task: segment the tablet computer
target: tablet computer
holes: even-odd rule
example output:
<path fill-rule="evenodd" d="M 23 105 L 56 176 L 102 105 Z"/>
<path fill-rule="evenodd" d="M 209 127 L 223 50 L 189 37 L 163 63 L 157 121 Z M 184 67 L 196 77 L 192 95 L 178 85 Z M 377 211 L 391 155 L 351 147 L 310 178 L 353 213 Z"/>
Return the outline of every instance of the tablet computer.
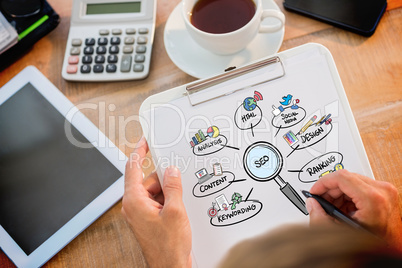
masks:
<path fill-rule="evenodd" d="M 124 190 L 124 171 L 127 157 L 51 83 L 35 68 L 30 66 L 26 68 L 0 89 L 0 247 L 18 267 L 40 267 L 121 198 Z"/>

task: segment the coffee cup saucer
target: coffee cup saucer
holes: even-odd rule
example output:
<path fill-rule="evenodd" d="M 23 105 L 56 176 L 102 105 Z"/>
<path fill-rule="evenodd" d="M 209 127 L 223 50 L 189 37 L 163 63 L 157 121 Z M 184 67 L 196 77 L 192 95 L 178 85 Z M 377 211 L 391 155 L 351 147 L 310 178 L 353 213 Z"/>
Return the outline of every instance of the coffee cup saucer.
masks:
<path fill-rule="evenodd" d="M 241 66 L 278 52 L 284 37 L 284 28 L 274 33 L 261 33 L 256 36 L 246 48 L 236 54 L 228 55 L 217 55 L 199 46 L 191 37 L 187 31 L 185 25 L 181 12 L 182 5 L 180 2 L 170 15 L 167 21 L 164 32 L 164 43 L 167 53 L 174 64 L 184 72 L 196 78 L 204 78 L 222 73 L 226 69 L 233 66 Z M 262 5 L 264 9 L 273 9 L 280 10 L 276 3 L 272 0 L 262 0 Z M 267 18 L 263 23 L 271 24 L 275 23 L 275 19 Z"/>

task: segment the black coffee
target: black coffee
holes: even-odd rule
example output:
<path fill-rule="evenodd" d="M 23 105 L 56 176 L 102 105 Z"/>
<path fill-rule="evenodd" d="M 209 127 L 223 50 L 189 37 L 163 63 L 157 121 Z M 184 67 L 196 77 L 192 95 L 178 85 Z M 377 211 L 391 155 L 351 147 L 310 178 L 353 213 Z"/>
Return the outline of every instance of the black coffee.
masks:
<path fill-rule="evenodd" d="M 200 0 L 194 5 L 190 19 L 191 23 L 197 28 L 203 31 L 210 33 L 219 34 L 231 32 L 241 28 L 249 22 L 255 14 L 256 8 L 254 1 L 250 0 Z"/>

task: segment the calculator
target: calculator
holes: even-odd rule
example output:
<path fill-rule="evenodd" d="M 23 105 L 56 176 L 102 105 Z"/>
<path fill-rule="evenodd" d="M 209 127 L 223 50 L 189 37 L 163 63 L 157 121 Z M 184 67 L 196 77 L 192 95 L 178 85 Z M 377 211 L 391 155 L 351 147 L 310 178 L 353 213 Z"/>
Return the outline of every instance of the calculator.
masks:
<path fill-rule="evenodd" d="M 62 70 L 62 77 L 67 80 L 74 81 L 117 81 L 143 79 L 147 77 L 149 73 L 153 41 L 155 28 L 156 0 L 74 0 L 73 4 L 70 27 Z"/>

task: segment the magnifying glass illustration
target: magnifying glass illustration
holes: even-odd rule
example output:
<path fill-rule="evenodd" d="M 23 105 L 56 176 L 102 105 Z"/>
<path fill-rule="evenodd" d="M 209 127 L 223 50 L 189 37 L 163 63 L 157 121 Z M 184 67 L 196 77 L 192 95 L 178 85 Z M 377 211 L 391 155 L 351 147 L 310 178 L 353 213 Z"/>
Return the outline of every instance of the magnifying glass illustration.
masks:
<path fill-rule="evenodd" d="M 308 213 L 303 200 L 289 183 L 284 181 L 279 175 L 283 165 L 283 157 L 277 148 L 268 142 L 260 141 L 249 146 L 246 150 L 243 157 L 243 163 L 247 174 L 254 180 L 262 182 L 273 180 L 279 185 L 281 191 L 300 211 L 306 215 L 308 215 Z"/>

